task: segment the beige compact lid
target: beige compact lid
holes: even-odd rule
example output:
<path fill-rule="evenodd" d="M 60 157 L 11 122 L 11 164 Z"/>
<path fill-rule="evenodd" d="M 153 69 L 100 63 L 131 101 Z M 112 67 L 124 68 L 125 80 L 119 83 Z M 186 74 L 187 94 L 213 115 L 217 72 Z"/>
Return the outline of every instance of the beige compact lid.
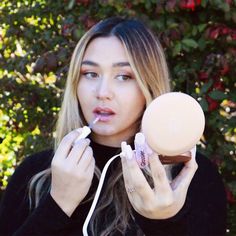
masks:
<path fill-rule="evenodd" d="M 151 102 L 146 109 L 143 116 L 142 123 L 142 131 L 146 138 L 147 143 L 153 150 L 159 154 L 163 155 L 172 156 L 178 155 L 186 152 L 192 149 L 197 143 L 200 139 L 203 133 L 205 125 L 205 119 L 203 111 L 201 107 L 197 101 L 192 97 L 186 94 L 178 92 L 171 92 L 159 96 Z"/>

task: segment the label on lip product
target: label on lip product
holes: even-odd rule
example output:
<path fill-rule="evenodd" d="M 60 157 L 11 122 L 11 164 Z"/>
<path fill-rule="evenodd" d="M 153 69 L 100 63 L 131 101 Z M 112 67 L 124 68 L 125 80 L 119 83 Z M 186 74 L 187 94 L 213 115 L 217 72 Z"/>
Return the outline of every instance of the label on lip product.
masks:
<path fill-rule="evenodd" d="M 144 168 L 148 166 L 148 161 L 147 146 L 146 144 L 144 135 L 141 133 L 137 133 L 135 137 L 135 142 L 134 140 L 135 148 L 135 154 L 136 160 L 140 168 Z"/>

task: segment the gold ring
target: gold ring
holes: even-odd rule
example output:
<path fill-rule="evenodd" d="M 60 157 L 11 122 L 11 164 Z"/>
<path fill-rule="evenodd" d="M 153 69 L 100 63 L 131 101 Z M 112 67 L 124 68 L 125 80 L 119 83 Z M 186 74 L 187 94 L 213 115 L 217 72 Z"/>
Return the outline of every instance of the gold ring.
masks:
<path fill-rule="evenodd" d="M 132 193 L 135 192 L 135 188 L 133 187 L 128 187 L 127 190 L 128 193 Z"/>

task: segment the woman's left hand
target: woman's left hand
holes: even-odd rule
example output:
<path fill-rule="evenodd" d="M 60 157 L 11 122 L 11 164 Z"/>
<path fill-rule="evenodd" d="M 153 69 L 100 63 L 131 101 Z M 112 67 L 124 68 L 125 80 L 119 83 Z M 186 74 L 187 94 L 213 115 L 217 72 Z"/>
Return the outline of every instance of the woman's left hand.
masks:
<path fill-rule="evenodd" d="M 195 160 L 195 151 L 190 152 L 193 154 L 190 160 L 185 164 L 183 168 L 175 179 L 174 178 L 170 184 L 164 167 L 160 161 L 158 156 L 155 152 L 149 156 L 149 160 L 152 178 L 153 178 L 154 188 L 151 188 L 142 172 L 137 163 L 135 159 L 134 154 L 130 146 L 123 142 L 122 145 L 122 153 L 121 157 L 122 163 L 123 174 L 125 185 L 129 200 L 133 207 L 137 212 L 145 217 L 152 219 L 166 219 L 171 217 L 177 214 L 183 206 L 185 202 L 186 197 L 188 188 L 195 173 L 198 167 L 198 166 Z"/>

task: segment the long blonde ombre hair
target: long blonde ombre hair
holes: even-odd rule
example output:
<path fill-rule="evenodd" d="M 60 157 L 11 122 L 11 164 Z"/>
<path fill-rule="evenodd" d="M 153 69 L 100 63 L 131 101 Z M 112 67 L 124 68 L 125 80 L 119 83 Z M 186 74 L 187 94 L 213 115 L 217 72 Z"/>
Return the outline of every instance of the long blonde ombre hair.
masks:
<path fill-rule="evenodd" d="M 77 89 L 80 77 L 80 69 L 85 51 L 91 41 L 96 38 L 103 37 L 115 36 L 122 42 L 127 54 L 129 62 L 136 78 L 138 84 L 145 97 L 147 105 L 155 98 L 159 95 L 170 91 L 169 75 L 166 61 L 163 50 L 158 40 L 150 30 L 142 23 L 138 20 L 130 19 L 126 19 L 115 17 L 101 21 L 91 28 L 79 41 L 73 53 L 69 69 L 62 105 L 57 123 L 56 130 L 55 151 L 64 136 L 71 131 L 82 126 L 87 125 L 81 110 L 77 95 Z M 129 221 L 132 216 L 131 206 L 125 193 L 124 188 L 121 165 L 119 165 L 110 177 L 104 193 L 100 200 L 97 208 L 94 213 L 90 223 L 90 230 L 93 235 L 112 235 L 116 230 L 123 234 L 130 226 Z M 34 176 L 30 184 L 30 194 L 34 196 L 34 205 L 37 206 L 44 189 L 46 180 L 50 179 L 50 168 Z M 112 217 L 107 217 L 108 222 L 101 222 L 107 226 L 101 232 L 97 232 L 97 227 L 100 223 L 99 220 L 101 213 L 105 208 L 111 209 L 114 213 Z M 99 175 L 100 170 L 96 167 L 95 172 Z M 49 184 L 48 189 L 51 189 Z"/>

